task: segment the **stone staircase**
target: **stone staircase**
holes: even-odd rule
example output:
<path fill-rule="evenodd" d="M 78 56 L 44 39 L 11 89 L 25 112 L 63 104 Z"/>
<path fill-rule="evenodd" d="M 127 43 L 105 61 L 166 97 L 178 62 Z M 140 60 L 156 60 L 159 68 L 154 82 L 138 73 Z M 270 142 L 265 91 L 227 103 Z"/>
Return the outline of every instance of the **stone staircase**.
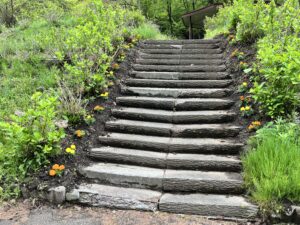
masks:
<path fill-rule="evenodd" d="M 219 40 L 177 40 L 175 41 L 147 41 L 141 44 L 138 57 L 131 73 L 121 90 L 122 97 L 117 98 L 117 108 L 112 110 L 113 119 L 106 123 L 107 136 L 99 136 L 99 146 L 90 150 L 90 155 L 96 162 L 80 169 L 81 174 L 90 180 L 90 184 L 81 184 L 76 191 L 80 194 L 78 201 L 83 204 L 98 206 L 124 209 L 157 210 L 176 213 L 245 218 L 254 218 L 257 213 L 257 207 L 248 202 L 241 196 L 244 192 L 239 153 L 245 144 L 236 142 L 236 137 L 242 128 L 233 124 L 236 114 L 230 110 L 234 103 L 230 98 L 233 91 L 229 86 L 233 83 L 230 76 L 227 72 Z"/>

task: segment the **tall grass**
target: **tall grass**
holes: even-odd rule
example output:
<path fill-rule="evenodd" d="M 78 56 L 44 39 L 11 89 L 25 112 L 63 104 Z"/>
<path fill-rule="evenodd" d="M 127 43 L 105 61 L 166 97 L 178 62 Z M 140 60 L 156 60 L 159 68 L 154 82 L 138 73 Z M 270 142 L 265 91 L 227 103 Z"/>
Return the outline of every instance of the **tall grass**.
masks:
<path fill-rule="evenodd" d="M 159 40 L 163 40 L 172 39 L 166 35 L 162 34 L 159 29 L 158 26 L 150 22 L 147 22 L 138 27 L 133 30 L 133 34 L 140 36 L 143 39 Z"/>
<path fill-rule="evenodd" d="M 271 207 L 287 200 L 293 202 L 300 202 L 300 126 L 293 123 L 286 123 L 283 121 L 279 121 L 278 123 L 269 125 L 258 131 L 257 135 L 250 140 L 250 145 L 252 148 L 243 158 L 244 172 L 244 176 L 246 184 L 254 200 L 264 207 Z"/>

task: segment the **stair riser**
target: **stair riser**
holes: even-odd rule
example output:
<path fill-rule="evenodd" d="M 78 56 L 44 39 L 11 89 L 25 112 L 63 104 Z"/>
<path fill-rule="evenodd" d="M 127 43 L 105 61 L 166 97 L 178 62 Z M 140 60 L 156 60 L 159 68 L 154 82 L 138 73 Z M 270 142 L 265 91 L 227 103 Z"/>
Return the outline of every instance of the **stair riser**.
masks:
<path fill-rule="evenodd" d="M 242 187 L 243 183 L 242 182 L 234 181 L 229 181 L 209 180 L 205 180 L 201 181 L 181 179 L 171 178 L 165 178 L 163 182 L 163 190 L 169 192 L 195 192 L 208 193 L 223 194 L 227 193 L 228 194 L 242 194 L 244 191 Z"/>
<path fill-rule="evenodd" d="M 192 40 L 148 40 L 141 43 L 148 44 L 181 44 L 219 44 L 223 42 L 222 40 L 214 39 L 209 40 L 207 39 L 196 39 Z"/>
<path fill-rule="evenodd" d="M 216 116 L 214 115 L 211 116 L 207 115 L 193 115 L 187 116 L 189 115 L 175 116 L 170 115 L 148 114 L 141 114 L 138 112 L 134 113 L 130 113 L 122 111 L 113 110 L 112 113 L 114 117 L 124 119 L 138 120 L 147 121 L 158 122 L 173 123 L 177 124 L 204 123 L 223 123 L 230 122 L 234 120 L 235 114 L 221 115 Z"/>
<path fill-rule="evenodd" d="M 186 89 L 182 90 L 178 89 L 148 88 L 128 87 L 122 86 L 121 89 L 121 93 L 124 95 L 144 96 L 149 97 L 164 97 L 185 98 L 221 98 L 230 96 L 233 92 L 233 91 L 229 89 L 225 89 L 209 90 L 210 89 L 196 90 L 191 89 L 189 90 Z"/>
<path fill-rule="evenodd" d="M 210 60 L 208 59 L 215 60 L 221 60 L 224 58 L 223 54 L 193 54 L 191 55 L 185 54 L 183 57 L 182 54 L 148 54 L 141 52 L 139 52 L 139 57 L 142 59 L 180 59 L 189 60 L 187 59 L 196 60 Z"/>
<path fill-rule="evenodd" d="M 140 47 L 140 49 L 177 49 L 175 50 L 182 49 L 218 49 L 220 46 L 217 44 L 184 44 L 178 45 L 160 44 L 141 44 Z"/>
<path fill-rule="evenodd" d="M 238 162 L 232 161 L 234 162 L 226 161 L 216 161 L 182 160 L 169 158 L 165 159 L 166 157 L 166 153 L 164 157 L 157 158 L 159 157 L 145 157 L 133 155 L 116 154 L 109 152 L 99 152 L 95 153 L 91 152 L 89 156 L 98 161 L 103 162 L 108 162 L 124 164 L 142 166 L 149 167 L 167 169 L 165 168 L 171 169 L 192 170 L 215 171 L 241 172 L 241 164 Z"/>
<path fill-rule="evenodd" d="M 106 146 L 129 148 L 147 150 L 162 152 L 180 153 L 184 153 L 211 154 L 227 154 L 229 155 L 236 154 L 242 150 L 242 146 L 222 145 L 224 146 L 218 145 L 205 145 L 183 144 L 161 143 L 154 142 L 125 140 L 123 140 L 103 137 L 99 137 L 100 144 Z"/>
<path fill-rule="evenodd" d="M 189 55 L 196 54 L 219 54 L 223 52 L 221 49 L 181 49 L 183 50 L 177 49 L 143 49 L 139 50 L 143 53 L 150 54 L 184 54 L 182 55 L 189 54 Z"/>
<path fill-rule="evenodd" d="M 229 86 L 232 82 L 231 80 L 224 80 L 204 81 L 184 81 L 158 80 L 154 80 L 134 79 L 128 79 L 125 81 L 126 85 L 134 87 L 155 87 L 176 88 L 225 88 Z"/>
<path fill-rule="evenodd" d="M 146 65 L 134 64 L 133 67 L 134 70 L 139 71 L 148 71 L 167 72 L 225 72 L 226 70 L 226 66 L 222 65 L 216 66 L 205 66 L 207 65 L 199 66 L 176 66 L 156 65 Z"/>
<path fill-rule="evenodd" d="M 117 98 L 117 104 L 120 106 L 134 107 L 141 108 L 163 109 L 168 110 L 184 111 L 193 110 L 212 110 L 225 109 L 229 109 L 233 104 L 233 102 L 191 102 L 187 101 L 182 103 L 175 103 L 175 105 L 173 101 L 163 101 L 147 100 L 148 101 L 143 100 L 133 99 L 127 99 Z"/>
<path fill-rule="evenodd" d="M 162 60 L 156 59 L 157 60 L 151 59 L 137 59 L 136 62 L 137 64 L 146 65 L 207 65 L 216 66 L 224 64 L 224 61 L 222 60 L 183 60 L 174 60 L 160 59 Z"/>
<path fill-rule="evenodd" d="M 110 123 L 106 123 L 106 130 L 111 132 L 126 133 L 134 134 L 149 135 L 157 136 L 174 137 L 181 137 L 194 138 L 198 137 L 201 138 L 220 137 L 218 138 L 227 137 L 234 137 L 238 135 L 239 131 L 239 129 L 211 129 L 207 128 L 199 129 L 183 129 L 169 128 L 171 129 L 160 127 L 162 128 L 156 127 L 152 127 L 128 125 Z"/>
<path fill-rule="evenodd" d="M 224 72 L 220 72 L 194 73 L 182 73 L 170 72 L 172 73 L 164 72 L 143 72 L 133 71 L 129 74 L 132 78 L 143 79 L 151 79 L 172 80 L 182 80 L 180 81 L 189 80 L 217 80 L 230 79 L 230 75 L 228 73 Z"/>

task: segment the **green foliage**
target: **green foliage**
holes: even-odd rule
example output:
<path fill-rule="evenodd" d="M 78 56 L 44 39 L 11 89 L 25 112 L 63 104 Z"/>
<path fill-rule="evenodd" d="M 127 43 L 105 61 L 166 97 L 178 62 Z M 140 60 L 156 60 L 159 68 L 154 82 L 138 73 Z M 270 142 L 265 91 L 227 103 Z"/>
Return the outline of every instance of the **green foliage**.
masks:
<path fill-rule="evenodd" d="M 300 154 L 300 126 L 297 124 L 291 123 L 284 121 L 279 121 L 275 124 L 271 124 L 259 130 L 255 136 L 250 141 L 251 150 L 249 150 L 243 158 L 244 174 L 245 182 L 254 200 L 260 204 L 264 209 L 273 210 L 285 200 L 288 200 L 295 203 L 300 201 L 300 166 L 299 162 Z"/>
<path fill-rule="evenodd" d="M 299 15 L 300 11 L 299 4 L 297 1 L 287 1 L 282 8 L 276 9 L 274 3 L 268 7 L 268 15 L 265 19 L 265 24 L 266 36 L 258 42 L 258 65 L 262 76 L 257 78 L 255 85 L 252 91 L 256 100 L 261 103 L 261 107 L 270 117 L 274 118 L 288 114 L 292 114 L 298 106 L 300 102 L 298 93 L 300 92 L 300 54 L 299 50 L 300 46 L 300 37 L 299 39 L 300 23 Z"/>
<path fill-rule="evenodd" d="M 166 35 L 161 34 L 157 26 L 157 25 L 150 23 L 145 23 L 140 26 L 136 28 L 132 31 L 135 35 L 140 37 L 143 39 L 149 39 L 164 40 L 171 39 Z"/>
<path fill-rule="evenodd" d="M 0 165 L 1 177 L 7 179 L 6 176 L 15 176 L 15 179 L 21 181 L 27 174 L 40 168 L 40 167 L 49 163 L 48 158 L 55 155 L 59 154 L 61 150 L 60 145 L 60 141 L 64 136 L 64 132 L 55 126 L 56 111 L 57 103 L 58 105 L 57 97 L 54 97 L 49 94 L 44 94 L 37 92 L 32 96 L 31 101 L 30 108 L 26 110 L 26 112 L 11 116 L 11 121 L 7 122 L 0 122 Z M 4 180 L 6 184 L 8 184 L 7 180 Z"/>
<path fill-rule="evenodd" d="M 278 7 L 273 0 L 269 5 L 260 0 L 257 4 L 253 4 L 252 0 L 235 0 L 232 5 L 227 5 L 219 11 L 218 15 L 211 19 L 207 19 L 206 25 L 207 33 L 207 37 L 211 37 L 215 35 L 223 33 L 236 32 L 236 40 L 248 43 L 252 43 L 257 41 L 258 58 L 257 66 L 260 75 L 256 77 L 254 87 L 251 91 L 254 95 L 254 99 L 259 102 L 262 110 L 269 116 L 274 118 L 293 113 L 299 105 L 300 79 L 300 55 L 299 51 L 300 43 L 299 33 L 300 29 L 300 21 L 299 17 L 300 11 L 298 0 L 286 0 L 283 5 Z"/>

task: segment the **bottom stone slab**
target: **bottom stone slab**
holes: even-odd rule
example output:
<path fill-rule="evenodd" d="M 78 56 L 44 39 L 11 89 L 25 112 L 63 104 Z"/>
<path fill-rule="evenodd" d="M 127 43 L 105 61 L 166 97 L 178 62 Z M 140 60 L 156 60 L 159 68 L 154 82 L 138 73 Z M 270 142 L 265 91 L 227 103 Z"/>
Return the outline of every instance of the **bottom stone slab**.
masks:
<path fill-rule="evenodd" d="M 103 207 L 119 209 L 127 209 L 147 211 L 156 211 L 158 207 L 158 203 L 161 196 L 160 192 L 148 190 L 131 188 L 116 187 L 104 185 L 94 184 L 85 184 L 78 187 L 79 197 L 79 203 L 88 205 L 96 207 Z"/>

